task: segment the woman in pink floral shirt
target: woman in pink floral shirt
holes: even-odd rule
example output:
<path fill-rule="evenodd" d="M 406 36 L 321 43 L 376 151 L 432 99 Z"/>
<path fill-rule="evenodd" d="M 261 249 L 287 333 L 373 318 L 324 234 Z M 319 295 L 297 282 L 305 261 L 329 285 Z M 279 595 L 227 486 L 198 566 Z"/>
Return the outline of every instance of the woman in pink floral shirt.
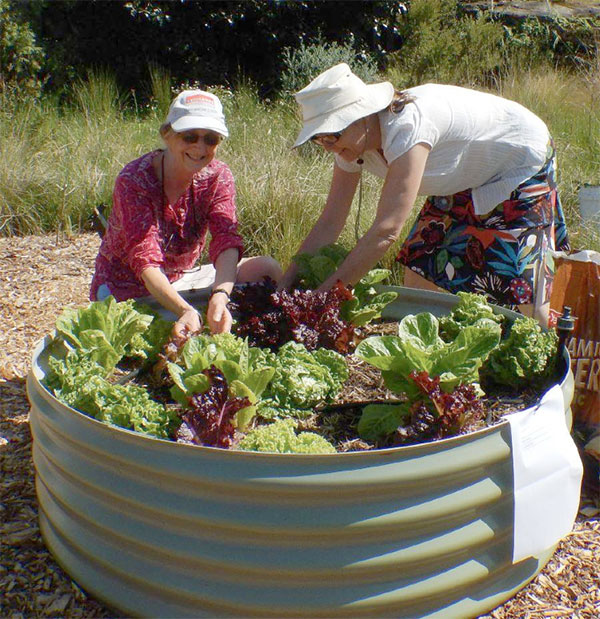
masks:
<path fill-rule="evenodd" d="M 228 332 L 231 327 L 231 316 L 226 306 L 235 281 L 257 281 L 266 275 L 278 281 L 282 271 L 276 261 L 268 257 L 242 258 L 243 242 L 237 230 L 234 180 L 228 165 L 215 159 L 218 144 L 228 133 L 219 99 L 210 93 L 199 90 L 188 90 L 179 94 L 172 103 L 165 123 L 159 130 L 167 148 L 148 153 L 126 165 L 116 179 L 109 225 L 98 253 L 90 296 L 93 301 L 112 294 L 118 301 L 151 295 L 163 306 L 178 317 L 173 331 L 176 336 L 186 331 L 195 332 L 201 328 L 200 316 L 181 294 L 186 288 L 194 288 L 194 277 L 184 273 L 193 268 L 205 245 L 206 233 L 210 231 L 209 257 L 214 266 L 214 282 L 207 310 L 207 321 L 212 332 Z M 200 273 L 204 275 L 212 268 L 202 267 Z"/>

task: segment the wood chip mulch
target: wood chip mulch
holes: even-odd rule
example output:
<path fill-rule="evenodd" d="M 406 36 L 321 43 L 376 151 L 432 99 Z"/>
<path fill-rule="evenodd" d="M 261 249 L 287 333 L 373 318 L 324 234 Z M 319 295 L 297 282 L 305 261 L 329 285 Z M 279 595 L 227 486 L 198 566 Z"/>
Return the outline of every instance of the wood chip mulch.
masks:
<path fill-rule="evenodd" d="M 41 539 L 38 524 L 25 380 L 34 344 L 52 329 L 56 318 L 65 306 L 80 306 L 86 304 L 99 239 L 96 235 L 86 234 L 70 238 L 51 236 L 0 239 L 0 426 L 0 617 L 20 618 L 43 617 L 96 618 L 116 616 L 81 590 L 55 562 Z M 577 619 L 597 619 L 600 615 L 600 529 L 598 497 L 584 497 L 573 531 L 560 544 L 552 559 L 540 574 L 513 598 L 480 619 L 546 619 L 550 617 Z"/>

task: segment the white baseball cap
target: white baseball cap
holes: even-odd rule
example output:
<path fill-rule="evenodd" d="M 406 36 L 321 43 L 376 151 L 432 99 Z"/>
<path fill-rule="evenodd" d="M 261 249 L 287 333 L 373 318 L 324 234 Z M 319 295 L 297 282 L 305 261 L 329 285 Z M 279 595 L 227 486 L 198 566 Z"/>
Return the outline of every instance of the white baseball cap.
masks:
<path fill-rule="evenodd" d="M 295 143 L 294 148 L 302 144 L 315 135 L 340 132 L 355 121 L 386 108 L 391 103 L 395 90 L 390 82 L 366 85 L 359 77 L 354 74 L 346 63 L 340 63 L 323 72 L 304 88 L 294 95 L 301 109 L 304 125 Z"/>
<path fill-rule="evenodd" d="M 175 132 L 180 132 L 192 129 L 203 129 L 212 130 L 225 137 L 229 136 L 225 121 L 222 105 L 218 97 L 211 93 L 200 90 L 185 90 L 178 94 L 171 104 L 166 120 Z"/>

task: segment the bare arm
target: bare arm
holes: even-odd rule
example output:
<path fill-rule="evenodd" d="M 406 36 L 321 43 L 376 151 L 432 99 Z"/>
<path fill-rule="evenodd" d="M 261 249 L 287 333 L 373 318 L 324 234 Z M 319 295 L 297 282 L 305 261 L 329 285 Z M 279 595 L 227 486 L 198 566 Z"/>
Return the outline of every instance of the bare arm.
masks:
<path fill-rule="evenodd" d="M 221 252 L 218 256 L 215 262 L 216 275 L 213 290 L 225 290 L 228 294 L 232 291 L 237 275 L 237 269 L 239 257 L 239 252 L 237 248 L 230 248 Z M 207 318 L 210 329 L 212 333 L 230 332 L 232 324 L 232 317 L 227 307 L 228 296 L 222 293 L 215 293 L 209 300 L 207 311 Z"/>
<path fill-rule="evenodd" d="M 341 233 L 349 214 L 352 202 L 361 173 L 350 173 L 339 168 L 336 163 L 329 192 L 324 208 L 319 218 L 299 248 L 298 253 L 305 252 L 313 253 L 322 247 L 335 242 Z M 292 263 L 285 272 L 280 282 L 280 288 L 287 288 L 293 283 L 297 270 L 296 264 Z"/>
<path fill-rule="evenodd" d="M 394 161 L 390 165 L 381 194 L 375 219 L 372 225 L 343 262 L 335 273 L 326 280 L 319 289 L 327 290 L 339 280 L 346 284 L 354 284 L 362 277 L 381 259 L 392 244 L 396 241 L 405 222 L 408 217 L 418 193 L 430 148 L 424 144 L 417 144 L 406 153 Z"/>

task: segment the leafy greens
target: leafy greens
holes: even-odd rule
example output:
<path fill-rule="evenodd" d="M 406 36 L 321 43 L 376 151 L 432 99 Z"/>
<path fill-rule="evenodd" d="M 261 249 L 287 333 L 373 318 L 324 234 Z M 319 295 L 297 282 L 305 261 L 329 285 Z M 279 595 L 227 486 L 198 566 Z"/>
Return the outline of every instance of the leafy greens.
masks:
<path fill-rule="evenodd" d="M 280 348 L 276 356 L 276 369 L 272 380 L 265 393 L 266 399 L 259 411 L 264 418 L 289 416 L 304 417 L 313 412 L 314 407 L 321 403 L 331 401 L 338 394 L 348 377 L 348 369 L 344 357 L 336 352 L 323 348 L 311 352 L 302 345 L 294 342 L 289 342 Z"/>
<path fill-rule="evenodd" d="M 317 454 L 336 453 L 335 447 L 320 435 L 312 432 L 303 432 L 296 434 L 295 430 L 297 422 L 289 418 L 276 421 L 270 424 L 258 427 L 252 430 L 240 441 L 239 448 L 248 451 L 283 453 L 304 453 Z"/>
<path fill-rule="evenodd" d="M 375 336 L 363 340 L 356 349 L 356 355 L 368 363 L 380 369 L 386 386 L 393 392 L 406 394 L 412 400 L 419 394 L 419 389 L 410 378 L 411 371 L 424 371 L 433 377 L 439 377 L 442 389 L 450 391 L 460 384 L 479 382 L 478 370 L 492 350 L 498 345 L 502 329 L 496 322 L 486 319 L 479 319 L 476 324 L 463 328 L 455 339 L 445 343 L 439 335 L 439 323 L 436 317 L 427 312 L 416 315 L 408 315 L 399 323 L 399 336 Z"/>
<path fill-rule="evenodd" d="M 124 357 L 135 356 L 146 359 L 156 354 L 170 330 L 171 323 L 146 312 L 144 308 L 133 300 L 117 302 L 111 295 L 104 300 L 90 303 L 87 307 L 78 309 L 66 308 L 56 321 L 56 335 L 71 347 L 77 350 L 80 358 L 88 358 L 103 367 L 105 377 L 111 374 L 119 361 Z M 153 322 L 155 326 L 151 328 Z"/>
<path fill-rule="evenodd" d="M 48 386 L 53 389 L 55 396 L 64 403 L 98 420 L 161 438 L 171 438 L 180 421 L 174 411 L 151 399 L 148 393 L 144 388 L 134 385 L 111 384 L 103 375 L 106 369 L 88 357 L 81 357 L 75 352 L 71 352 L 63 359 L 49 357 L 49 365 L 52 371 L 48 381 Z"/>
<path fill-rule="evenodd" d="M 533 385 L 540 385 L 554 377 L 556 370 L 558 337 L 555 331 L 543 331 L 537 321 L 533 318 L 523 317 L 515 320 L 511 327 L 508 335 L 491 354 L 482 370 L 482 375 L 492 383 L 518 389 Z"/>
<path fill-rule="evenodd" d="M 385 306 L 397 298 L 397 293 L 391 291 L 378 293 L 374 286 L 388 278 L 391 272 L 387 269 L 372 269 L 352 289 L 352 297 L 342 303 L 341 310 L 342 317 L 355 326 L 362 326 L 381 316 L 381 312 Z M 349 252 L 339 244 L 331 244 L 323 247 L 313 254 L 307 253 L 300 253 L 293 260 L 298 266 L 298 280 L 301 287 L 313 290 L 317 288 L 334 273 L 347 256 Z"/>

